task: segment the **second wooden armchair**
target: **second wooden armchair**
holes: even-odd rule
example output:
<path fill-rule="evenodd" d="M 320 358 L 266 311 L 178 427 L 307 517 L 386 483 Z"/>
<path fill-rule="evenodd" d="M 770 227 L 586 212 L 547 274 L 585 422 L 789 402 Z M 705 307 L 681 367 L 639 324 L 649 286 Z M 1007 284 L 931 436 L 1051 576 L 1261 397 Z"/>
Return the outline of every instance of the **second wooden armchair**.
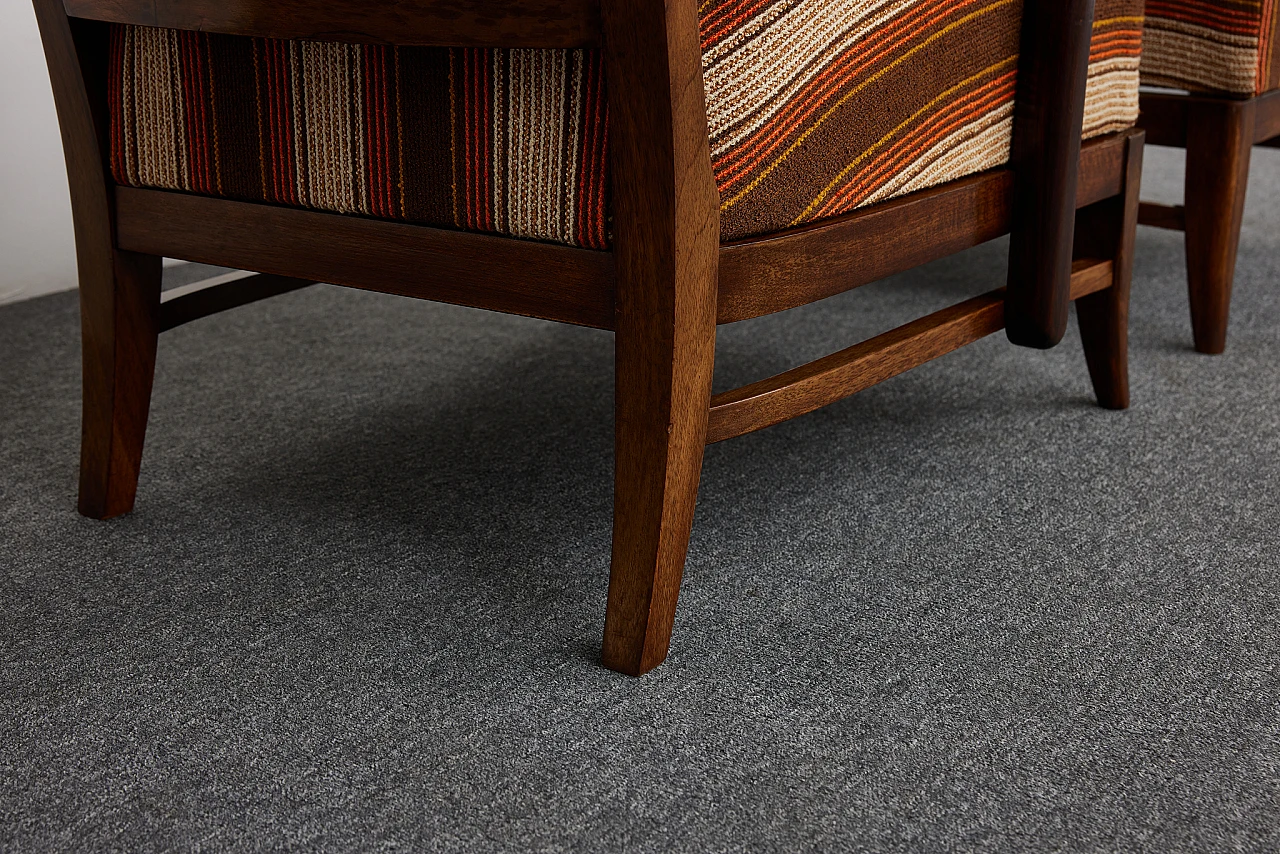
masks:
<path fill-rule="evenodd" d="M 1141 0 L 1072 0 L 707 0 L 529 0 L 369 4 L 347 1 L 35 0 L 59 109 L 76 214 L 84 337 L 84 418 L 79 510 L 100 519 L 128 512 L 134 505 L 159 331 L 318 280 L 614 330 L 616 338 L 616 482 L 613 552 L 603 649 L 605 665 L 635 675 L 657 666 L 667 654 L 705 446 L 802 415 L 1006 327 L 1014 343 L 1046 348 L 1059 342 L 1075 299 L 1091 376 L 1102 406 L 1127 407 L 1127 306 L 1143 142 L 1135 130 Z M 1008 285 L 776 377 L 712 396 L 716 326 L 804 305 L 1012 232 Z M 159 292 L 162 255 L 261 272 L 257 278 L 166 299 Z"/>
<path fill-rule="evenodd" d="M 1274 0 L 1200 0 L 1192 3 L 1179 0 L 1148 0 L 1145 36 L 1147 51 L 1142 64 L 1142 82 L 1170 91 L 1149 91 L 1142 94 L 1142 126 L 1151 143 L 1185 149 L 1186 155 L 1183 205 L 1142 204 L 1139 217 L 1143 224 L 1184 231 L 1193 338 L 1198 352 L 1218 355 L 1225 351 L 1230 307 L 1253 146 L 1280 146 L 1280 53 L 1276 49 L 1280 20 Z"/>

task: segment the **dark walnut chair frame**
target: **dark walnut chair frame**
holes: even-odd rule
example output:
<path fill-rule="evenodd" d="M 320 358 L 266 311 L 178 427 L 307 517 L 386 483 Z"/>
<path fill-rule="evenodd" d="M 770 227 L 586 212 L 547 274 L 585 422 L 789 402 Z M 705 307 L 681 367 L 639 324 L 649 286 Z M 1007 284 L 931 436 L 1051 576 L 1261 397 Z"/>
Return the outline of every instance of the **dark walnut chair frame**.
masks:
<path fill-rule="evenodd" d="M 605 666 L 638 676 L 666 658 L 695 505 L 704 447 L 805 414 L 1007 327 L 1013 342 L 1043 349 L 1061 340 L 1074 299 L 1094 388 L 1103 407 L 1127 407 L 1127 313 L 1143 136 L 1135 130 L 1080 144 L 1093 0 L 1026 0 L 1012 165 L 807 227 L 721 245 L 717 188 L 711 170 L 695 0 L 414 0 L 393 4 L 329 0 L 35 0 L 60 118 L 72 193 L 81 285 L 85 374 L 79 512 L 100 519 L 128 513 L 134 504 L 159 333 L 196 318 L 320 281 L 612 330 L 616 341 L 616 490 L 611 574 L 602 655 Z M 105 166 L 107 26 L 104 21 L 279 38 L 471 47 L 603 48 L 608 79 L 614 239 L 611 253 L 164 191 L 113 186 Z M 712 396 L 716 326 L 800 306 L 951 254 L 1012 232 L 1009 284 L 779 376 Z M 259 276 L 219 286 L 161 294 L 162 255 L 259 272 Z"/>
<path fill-rule="evenodd" d="M 1140 204 L 1139 223 L 1184 232 L 1190 306 L 1195 350 L 1207 354 L 1221 354 L 1225 350 L 1235 270 L 1253 145 L 1280 147 L 1280 89 L 1252 97 L 1168 92 L 1143 92 L 1140 124 L 1150 144 L 1180 148 L 1186 151 L 1183 205 Z"/>

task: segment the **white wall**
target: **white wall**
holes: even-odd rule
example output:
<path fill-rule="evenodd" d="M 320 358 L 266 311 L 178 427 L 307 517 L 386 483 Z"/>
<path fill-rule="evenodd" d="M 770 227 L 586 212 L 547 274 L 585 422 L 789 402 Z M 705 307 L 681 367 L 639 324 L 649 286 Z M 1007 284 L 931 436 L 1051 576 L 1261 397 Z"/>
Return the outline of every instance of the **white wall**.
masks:
<path fill-rule="evenodd" d="M 0 0 L 0 303 L 76 287 L 73 228 L 60 139 L 51 90 L 32 6 L 29 0 Z"/>

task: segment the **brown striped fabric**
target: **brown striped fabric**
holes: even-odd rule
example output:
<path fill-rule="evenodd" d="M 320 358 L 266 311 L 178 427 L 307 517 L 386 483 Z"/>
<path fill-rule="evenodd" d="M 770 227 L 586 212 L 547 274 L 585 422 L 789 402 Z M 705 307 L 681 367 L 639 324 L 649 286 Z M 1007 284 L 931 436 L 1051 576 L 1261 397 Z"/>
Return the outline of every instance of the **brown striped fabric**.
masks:
<path fill-rule="evenodd" d="M 1143 83 L 1193 91 L 1253 95 L 1280 87 L 1280 57 L 1274 49 L 1278 33 L 1277 0 L 1146 0 L 1146 43 L 1142 66 Z"/>
<path fill-rule="evenodd" d="M 607 120 L 600 56 L 594 51 L 436 49 L 280 41 L 120 26 L 113 29 L 111 92 L 113 174 L 120 183 L 468 229 L 600 249 L 607 248 Z M 726 241 L 819 220 L 1002 165 L 1009 157 L 1019 38 L 1020 0 L 704 0 L 700 17 L 713 165 L 722 196 L 722 233 Z M 1135 123 L 1142 0 L 1098 0 L 1084 131 L 1090 137 Z"/>

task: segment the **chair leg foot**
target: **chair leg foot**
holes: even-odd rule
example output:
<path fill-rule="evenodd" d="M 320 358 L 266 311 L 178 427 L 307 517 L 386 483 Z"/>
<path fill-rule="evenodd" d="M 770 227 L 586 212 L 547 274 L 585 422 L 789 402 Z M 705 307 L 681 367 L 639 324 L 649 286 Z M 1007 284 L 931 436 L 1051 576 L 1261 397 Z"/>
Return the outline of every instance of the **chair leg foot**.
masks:
<path fill-rule="evenodd" d="M 689 453 L 661 459 L 634 460 L 626 465 L 635 481 L 628 488 L 619 483 L 614 528 L 614 542 L 602 656 L 605 667 L 637 677 L 659 666 L 667 658 L 694 512 L 701 458 L 700 451 L 694 460 Z"/>
<path fill-rule="evenodd" d="M 1205 100 L 1194 102 L 1188 114 L 1185 191 L 1186 247 L 1189 294 L 1195 350 L 1208 354 L 1220 354 L 1225 350 L 1231 297 L 1255 125 L 1256 108 L 1253 101 Z"/>
<path fill-rule="evenodd" d="M 78 510 L 87 517 L 105 519 L 125 514 L 133 508 L 147 423 L 156 356 L 161 275 L 161 258 L 117 251 L 113 257 L 110 277 L 82 278 L 81 293 L 83 368 L 83 416 Z"/>

